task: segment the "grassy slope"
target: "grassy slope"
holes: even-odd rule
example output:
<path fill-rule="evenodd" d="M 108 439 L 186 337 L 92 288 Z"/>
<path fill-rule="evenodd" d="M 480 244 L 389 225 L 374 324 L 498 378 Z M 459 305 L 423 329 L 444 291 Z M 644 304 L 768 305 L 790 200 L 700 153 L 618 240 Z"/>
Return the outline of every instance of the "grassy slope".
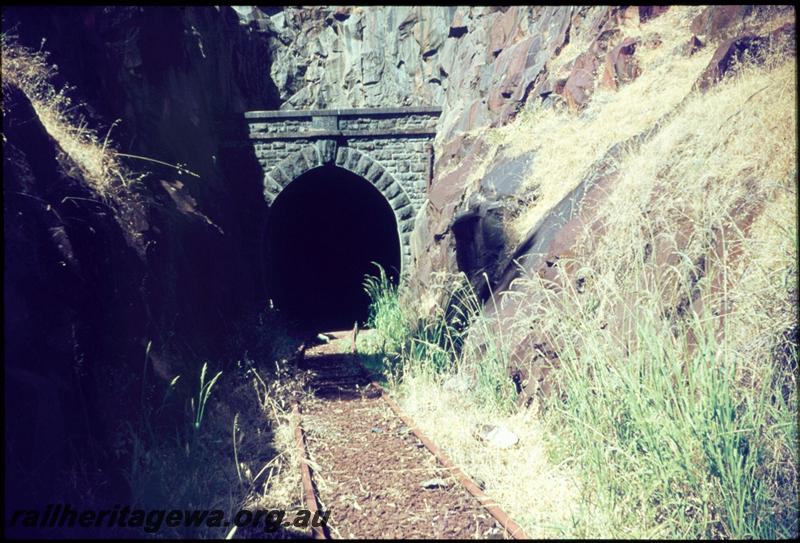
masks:
<path fill-rule="evenodd" d="M 616 143 L 647 129 L 669 112 L 653 139 L 622 157 L 619 178 L 596 212 L 602 234 L 586 231 L 575 252 L 583 289 L 564 276 L 559 289 L 533 276 L 519 282 L 523 295 L 538 304 L 524 304 L 510 327 L 482 352 L 467 348 L 457 356 L 442 339 L 458 333 L 440 321 L 405 327 L 406 341 L 396 322 L 414 322 L 412 308 L 385 304 L 384 323 L 394 320 L 392 335 L 402 352 L 396 371 L 404 408 L 465 470 L 486 483 L 486 488 L 533 536 L 682 537 L 786 537 L 797 534 L 797 430 L 796 359 L 797 301 L 796 116 L 795 59 L 775 55 L 764 65 L 747 67 L 703 95 L 690 90 L 714 50 L 686 57 L 676 52 L 695 7 L 674 9 L 637 30 L 644 36 L 658 32 L 662 45 L 641 51 L 642 77 L 619 91 L 598 94 L 588 109 L 578 116 L 551 110 L 533 110 L 494 136 L 537 153 L 528 184 L 540 193 L 539 201 L 510 227 L 522 234 L 547 208 L 580 181 L 595 159 Z M 560 359 L 553 377 L 565 394 L 529 408 L 507 410 L 503 392 L 480 377 L 487 367 L 502 373 L 511 346 L 531 329 L 539 330 Z M 497 452 L 484 446 L 472 435 L 475 423 L 504 423 L 522 438 L 518 447 Z M 472 329 L 489 328 L 479 317 Z"/>
<path fill-rule="evenodd" d="M 13 37 L 2 34 L 2 65 L 3 87 L 12 86 L 21 90 L 31 102 L 40 120 L 49 133 L 75 165 L 76 171 L 68 173 L 80 175 L 98 196 L 117 203 L 125 199 L 130 199 L 129 189 L 139 179 L 119 162 L 116 150 L 110 145 L 108 134 L 102 139 L 75 110 L 79 107 L 69 96 L 71 88 L 56 89 L 51 82 L 57 69 L 48 62 L 46 53 L 32 50 L 18 45 Z"/>

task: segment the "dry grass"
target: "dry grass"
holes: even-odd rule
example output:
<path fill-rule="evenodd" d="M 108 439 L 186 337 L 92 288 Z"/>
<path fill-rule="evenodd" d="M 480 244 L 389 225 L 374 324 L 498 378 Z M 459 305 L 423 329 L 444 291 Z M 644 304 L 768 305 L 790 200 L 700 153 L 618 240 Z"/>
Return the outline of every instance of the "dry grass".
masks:
<path fill-rule="evenodd" d="M 753 223 L 741 257 L 730 272 L 738 287 L 730 293 L 731 301 L 738 309 L 731 336 L 737 350 L 749 356 L 754 352 L 763 352 L 770 348 L 769 342 L 772 338 L 765 331 L 788 330 L 796 322 L 797 298 L 790 296 L 776 296 L 779 289 L 790 293 L 796 286 L 797 264 L 795 260 L 798 254 L 796 231 L 797 211 L 796 191 L 780 190 Z"/>
<path fill-rule="evenodd" d="M 560 79 L 568 76 L 571 69 L 571 63 L 580 55 L 588 49 L 594 38 L 589 32 L 575 32 L 573 28 L 570 37 L 570 41 L 561 50 L 556 56 L 548 61 L 547 66 L 548 72 L 553 76 Z"/>
<path fill-rule="evenodd" d="M 245 501 L 245 507 L 263 509 L 288 509 L 293 506 L 297 508 L 304 507 L 301 494 L 300 455 L 295 438 L 294 429 L 299 423 L 287 402 L 282 402 L 280 398 L 288 396 L 287 389 L 292 387 L 293 383 L 274 380 L 261 398 L 261 405 L 273 432 L 272 448 L 278 453 L 270 462 L 258 471 L 269 470 L 264 476 L 263 483 L 258 491 L 250 495 Z"/>
<path fill-rule="evenodd" d="M 660 17 L 639 27 L 627 29 L 630 34 L 638 35 L 643 39 L 659 37 L 661 42 L 658 46 L 639 46 L 636 53 L 642 72 L 637 79 L 616 91 L 597 89 L 587 108 L 578 115 L 559 108 L 546 108 L 535 105 L 523 111 L 515 122 L 499 129 L 500 138 L 507 142 L 511 155 L 531 151 L 535 153 L 534 164 L 524 185 L 530 190 L 535 190 L 538 196 L 536 203 L 521 213 L 519 217 L 508 229 L 512 242 L 518 241 L 556 204 L 581 182 L 595 162 L 604 156 L 611 147 L 651 128 L 665 115 L 673 110 L 691 91 L 693 85 L 713 54 L 713 48 L 706 48 L 691 57 L 676 55 L 675 50 L 688 39 L 688 35 L 680 30 L 686 28 L 697 8 L 690 6 L 676 6 Z"/>
<path fill-rule="evenodd" d="M 57 90 L 51 83 L 57 69 L 48 62 L 47 52 L 33 50 L 19 45 L 13 36 L 3 34 L 0 38 L 2 42 L 2 84 L 4 90 L 10 86 L 18 88 L 30 100 L 39 119 L 76 168 L 64 172 L 70 176 L 83 179 L 94 192 L 108 203 L 119 203 L 127 197 L 131 186 L 140 179 L 121 164 L 109 138 L 110 132 L 103 137 L 90 127 L 84 117 L 75 112 L 81 108 L 70 97 L 72 90 L 68 87 Z"/>
<path fill-rule="evenodd" d="M 443 387 L 442 382 L 419 376 L 412 376 L 403 382 L 401 405 L 426 435 L 430 436 L 464 472 L 483 484 L 485 493 L 495 500 L 533 538 L 555 537 L 566 532 L 579 494 L 574 474 L 564 467 L 552 463 L 546 446 L 545 429 L 539 420 L 535 405 L 509 415 L 491 411 L 479 406 L 462 392 Z M 520 442 L 511 449 L 492 448 L 475 436 L 475 429 L 484 424 L 501 425 L 518 435 Z"/>
<path fill-rule="evenodd" d="M 574 259 L 585 282 L 580 292 L 573 287 L 555 291 L 534 276 L 518 283 L 528 297 L 546 301 L 516 320 L 522 331 L 537 327 L 557 351 L 562 367 L 556 377 L 569 398 L 565 405 L 556 400 L 544 420 L 550 429 L 547 442 L 559 452 L 556 456 L 582 473 L 581 507 L 573 533 L 623 537 L 785 537 L 797 534 L 797 443 L 796 348 L 797 306 L 796 111 L 795 62 L 776 55 L 763 66 L 748 66 L 704 95 L 693 95 L 650 141 L 621 159 L 619 180 L 595 212 L 600 229 L 586 229 Z M 711 419 L 715 409 L 730 409 L 731 418 Z M 681 317 L 674 309 L 688 299 L 694 299 Z M 653 452 L 655 442 L 667 449 Z M 561 285 L 574 285 L 565 275 Z M 681 444 L 670 452 L 669 443 Z"/>
<path fill-rule="evenodd" d="M 540 192 L 540 200 L 510 228 L 521 236 L 582 179 L 610 147 L 660 123 L 653 138 L 619 158 L 619 175 L 578 242 L 573 261 L 582 287 L 563 271 L 558 285 L 530 276 L 517 281 L 520 312 L 508 321 L 497 353 L 465 350 L 466 356 L 451 354 L 452 367 L 437 371 L 441 357 L 431 357 L 430 363 L 408 356 L 398 388 L 404 409 L 467 473 L 486 482 L 486 489 L 531 535 L 579 537 L 691 537 L 752 538 L 797 536 L 797 411 L 797 120 L 794 58 L 775 53 L 758 65 L 747 65 L 703 95 L 690 90 L 714 51 L 712 46 L 687 59 L 676 50 L 688 36 L 684 32 L 696 8 L 677 7 L 635 30 L 647 41 L 658 33 L 661 45 L 636 49 L 644 70 L 639 79 L 615 92 L 599 92 L 579 116 L 556 110 L 534 110 L 496 133 L 494 143 L 537 153 L 527 184 Z M 508 349 L 534 329 L 557 355 L 558 365 L 551 377 L 565 395 L 548 399 L 541 412 L 529 408 L 507 414 L 474 401 L 474 367 L 509 356 Z M 491 451 L 476 440 L 471 429 L 478 423 L 502 423 L 522 437 L 517 450 Z M 479 335 L 488 328 L 480 319 L 471 326 Z M 459 393 L 449 387 L 460 380 L 467 384 Z"/>
<path fill-rule="evenodd" d="M 194 362 L 179 364 L 184 370 L 164 392 L 162 381 L 151 383 L 154 398 L 166 398 L 157 408 L 142 395 L 142 421 L 125 422 L 117 433 L 115 447 L 130 487 L 130 503 L 145 509 L 194 509 L 221 510 L 229 520 L 241 509 L 280 509 L 291 513 L 302 509 L 299 461 L 294 435 L 295 422 L 291 413 L 291 399 L 300 393 L 298 382 L 293 377 L 292 356 L 299 342 L 282 327 L 270 311 L 233 324 L 226 346 L 226 359 L 238 361 L 229 364 L 217 382 L 210 387 L 201 424 L 196 424 L 200 370 Z M 159 533 L 165 537 L 220 538 L 233 534 L 230 526 L 164 527 Z M 244 530 L 256 535 L 284 536 L 286 531 L 264 532 L 264 525 Z M 206 372 L 206 383 L 224 364 L 218 360 Z M 183 358 L 178 351 L 168 355 L 178 362 Z"/>
<path fill-rule="evenodd" d="M 370 295 L 373 299 L 371 325 L 375 327 L 372 333 L 359 336 L 358 348 L 362 356 L 384 354 L 384 371 L 403 408 L 465 472 L 482 483 L 487 494 L 492 498 L 534 537 L 553 537 L 566 532 L 573 504 L 577 498 L 577 486 L 570 472 L 550 462 L 536 405 L 517 411 L 509 405 L 513 392 L 505 374 L 510 346 L 490 328 L 491 321 L 479 316 L 480 308 L 464 277 L 436 274 L 433 284 L 437 299 L 450 299 L 456 304 L 447 310 L 437 307 L 431 316 L 415 323 L 412 316 L 422 308 L 420 302 L 400 293 L 386 281 L 370 280 Z M 477 437 L 475 431 L 483 424 L 503 425 L 520 437 L 520 443 L 512 449 L 501 450 L 490 447 Z M 460 328 L 464 321 L 471 321 L 470 335 L 490 339 L 482 345 L 465 341 Z"/>
<path fill-rule="evenodd" d="M 199 427 L 194 427 L 194 417 L 187 407 L 187 425 L 180 424 L 173 428 L 166 427 L 157 419 L 164 414 L 162 409 L 156 410 L 140 424 L 125 424 L 117 439 L 118 455 L 127 466 L 124 471 L 130 487 L 130 504 L 147 509 L 188 509 L 222 510 L 228 520 L 240 509 L 257 506 L 286 509 L 297 502 L 292 494 L 299 488 L 299 471 L 296 464 L 293 436 L 289 416 L 274 395 L 276 387 L 267 385 L 255 369 L 242 373 L 224 373 L 211 389 L 202 423 Z M 229 531 L 228 527 L 196 526 L 161 527 L 162 537 L 223 538 Z M 184 388 L 177 387 L 174 400 L 189 393 L 196 377 L 187 375 L 177 380 Z M 170 409 L 180 408 L 178 404 L 164 406 Z"/>
<path fill-rule="evenodd" d="M 766 69 L 751 67 L 704 95 L 696 95 L 684 105 L 680 113 L 663 126 L 653 139 L 621 160 L 620 177 L 598 214 L 606 235 L 595 239 L 589 232 L 584 236 L 585 254 L 592 254 L 592 263 L 609 269 L 608 280 L 614 281 L 628 270 L 635 269 L 649 238 L 661 234 L 674 236 L 681 230 L 687 231 L 685 247 L 678 247 L 694 262 L 707 248 L 707 238 L 717 229 L 781 195 L 790 195 L 796 192 L 795 177 L 796 122 L 794 77 L 795 62 L 785 62 Z M 673 287 L 685 283 L 688 276 L 675 277 Z M 682 293 L 673 292 L 671 302 Z M 657 248 L 667 242 L 656 241 Z M 597 288 L 612 286 L 598 284 Z M 791 216 L 784 211 L 784 219 Z"/>

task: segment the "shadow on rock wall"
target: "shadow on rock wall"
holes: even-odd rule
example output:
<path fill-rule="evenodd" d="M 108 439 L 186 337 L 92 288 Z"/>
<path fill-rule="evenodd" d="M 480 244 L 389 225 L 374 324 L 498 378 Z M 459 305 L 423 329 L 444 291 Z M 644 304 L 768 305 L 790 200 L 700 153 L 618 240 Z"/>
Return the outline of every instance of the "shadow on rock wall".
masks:
<path fill-rule="evenodd" d="M 125 485 L 111 451 L 111 436 L 120 421 L 135 420 L 143 384 L 140 378 L 146 346 L 152 340 L 154 351 L 190 347 L 196 356 L 147 376 L 149 383 L 195 369 L 220 349 L 234 319 L 264 303 L 259 244 L 266 208 L 261 191 L 260 168 L 251 149 L 223 150 L 220 123 L 232 120 L 234 132 L 245 133 L 243 110 L 276 108 L 263 39 L 242 26 L 231 8 L 85 7 L 67 8 L 14 8 L 3 11 L 3 30 L 17 33 L 21 45 L 53 52 L 48 61 L 58 66 L 54 86 L 73 85 L 70 95 L 102 138 L 108 130 L 127 167 L 148 173 L 130 195 L 130 208 L 124 214 L 101 201 L 69 166 L 69 160 L 41 123 L 26 96 L 14 89 L 4 89 L 4 176 L 6 419 L 6 491 L 16 506 L 49 504 L 65 470 L 81 471 L 86 483 L 72 499 L 87 500 L 124 491 Z"/>

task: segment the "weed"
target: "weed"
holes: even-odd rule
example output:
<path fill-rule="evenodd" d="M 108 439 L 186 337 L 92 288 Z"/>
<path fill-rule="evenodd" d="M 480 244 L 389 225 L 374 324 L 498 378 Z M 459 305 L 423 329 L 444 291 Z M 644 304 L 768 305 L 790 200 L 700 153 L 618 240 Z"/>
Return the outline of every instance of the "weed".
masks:
<path fill-rule="evenodd" d="M 126 462 L 124 473 L 130 487 L 130 504 L 147 509 L 220 509 L 228 516 L 245 507 L 291 508 L 300 506 L 299 491 L 300 487 L 291 422 L 287 407 L 295 385 L 284 359 L 272 359 L 273 355 L 289 352 L 292 339 L 282 336 L 273 315 L 263 314 L 235 323 L 231 328 L 230 346 L 223 351 L 244 358 L 229 372 L 209 372 L 209 362 L 201 366 L 199 380 L 193 387 L 175 377 L 167 386 L 160 405 L 153 409 L 148 406 L 148 396 L 143 394 L 142 424 L 124 423 L 118 433 L 117 455 Z M 179 527 L 162 530 L 166 537 L 224 537 L 231 534 L 228 529 L 208 527 Z M 184 419 L 165 416 L 177 415 L 181 402 L 167 401 L 174 393 L 185 399 Z M 146 350 L 145 376 L 152 348 L 151 343 Z M 241 350 L 248 348 L 255 354 L 254 358 Z"/>
<path fill-rule="evenodd" d="M 206 383 L 205 379 L 208 363 L 203 364 L 200 375 L 200 385 L 198 391 L 196 405 L 193 397 L 191 400 L 191 408 L 194 415 L 194 420 L 193 427 L 195 431 L 199 431 L 202 422 L 206 404 L 209 398 L 214 385 L 222 374 L 221 370 L 212 378 Z"/>
<path fill-rule="evenodd" d="M 378 331 L 382 342 L 381 350 L 392 352 L 399 350 L 409 335 L 409 327 L 408 320 L 399 301 L 398 292 L 398 287 L 392 283 L 382 266 L 376 263 L 372 263 L 378 268 L 378 276 L 366 276 L 364 280 L 364 288 L 372 301 L 369 310 L 369 314 L 366 325 Z"/>
<path fill-rule="evenodd" d="M 400 289 L 387 281 L 381 269 L 379 277 L 366 277 L 365 287 L 371 299 L 369 324 L 381 339 L 380 348 L 385 360 L 393 362 L 383 370 L 389 372 L 389 382 L 398 383 L 405 379 L 424 378 L 435 381 L 441 381 L 459 375 L 472 382 L 472 394 L 477 401 L 493 409 L 508 410 L 513 403 L 513 385 L 506 375 L 508 349 L 504 344 L 504 334 L 493 328 L 490 321 L 481 315 L 481 303 L 463 274 L 448 278 L 446 302 L 429 316 L 418 319 L 413 327 L 408 317 L 411 312 L 402 302 Z"/>

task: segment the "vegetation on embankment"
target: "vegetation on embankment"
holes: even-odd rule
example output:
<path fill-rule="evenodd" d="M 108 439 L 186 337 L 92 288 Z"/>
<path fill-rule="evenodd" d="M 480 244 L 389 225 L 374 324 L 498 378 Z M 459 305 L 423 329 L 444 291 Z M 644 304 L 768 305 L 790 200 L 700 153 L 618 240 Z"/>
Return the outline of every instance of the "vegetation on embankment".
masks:
<path fill-rule="evenodd" d="M 288 375 L 289 360 L 298 343 L 272 310 L 247 312 L 239 320 L 218 319 L 225 337 L 211 357 L 201 346 L 200 335 L 177 334 L 174 327 L 158 326 L 157 316 L 165 316 L 173 322 L 183 316 L 147 278 L 178 285 L 181 281 L 155 262 L 153 247 L 164 240 L 146 221 L 159 213 L 170 216 L 169 227 L 180 228 L 182 217 L 159 202 L 147 185 L 147 175 L 125 166 L 111 138 L 92 125 L 77 89 L 56 83 L 63 79 L 45 51 L 25 48 L 5 32 L 2 36 L 5 267 L 4 272 L 6 332 L 4 374 L 6 381 L 5 486 L 7 523 L 15 510 L 44 510 L 47 504 L 68 504 L 75 510 L 139 509 L 150 512 L 161 510 L 221 510 L 227 522 L 243 507 L 302 509 L 302 503 L 290 407 L 284 399 L 297 390 Z M 141 527 L 119 525 L 90 527 L 6 525 L 10 537 L 226 537 L 232 528 L 224 525 L 168 525 L 151 514 Z M 138 346 L 140 334 L 148 338 Z"/>
<path fill-rule="evenodd" d="M 240 510 L 280 510 L 295 511 L 303 508 L 299 464 L 299 452 L 296 448 L 290 398 L 300 392 L 292 373 L 292 357 L 300 341 L 283 327 L 281 319 L 272 311 L 268 310 L 234 324 L 226 346 L 227 358 L 199 365 L 195 372 L 176 376 L 169 385 L 151 384 L 149 397 L 141 397 L 139 418 L 121 427 L 117 435 L 119 456 L 129 490 L 128 502 L 131 507 L 145 510 L 222 511 L 221 522 L 159 526 L 158 530 L 149 532 L 133 529 L 121 533 L 134 537 L 203 538 L 239 538 L 251 531 L 253 538 L 299 536 L 304 533 L 280 527 L 276 531 L 265 532 L 265 526 L 236 528 L 232 521 Z M 147 351 L 143 364 L 143 376 L 154 362 Z"/>
<path fill-rule="evenodd" d="M 57 87 L 52 83 L 57 74 L 57 68 L 49 62 L 47 52 L 35 51 L 18 44 L 14 36 L 3 33 L 0 37 L 2 48 L 2 84 L 4 89 L 15 88 L 22 92 L 31 103 L 39 120 L 74 165 L 68 173 L 74 176 L 80 176 L 97 196 L 119 207 L 135 198 L 132 188 L 141 177 L 124 166 L 118 158 L 118 153 L 109 138 L 110 132 L 103 136 L 90 126 L 85 116 L 79 114 L 83 104 L 75 103 L 72 95 L 74 90 L 68 86 Z"/>
<path fill-rule="evenodd" d="M 622 153 L 617 176 L 593 211 L 573 249 L 574 257 L 557 262 L 555 280 L 525 274 L 503 298 L 514 310 L 498 321 L 482 314 L 462 279 L 442 276 L 445 306 L 426 318 L 404 293 L 372 281 L 373 323 L 383 339 L 362 349 L 385 349 L 386 370 L 405 408 L 423 428 L 533 536 L 585 537 L 787 538 L 798 536 L 797 309 L 796 58 L 777 53 L 740 67 L 735 74 L 702 94 L 689 84 L 708 60 L 682 60 L 670 67 L 665 57 L 652 65 L 652 72 L 685 72 L 687 85 L 657 85 L 645 69 L 638 82 L 644 102 L 670 106 L 654 112 L 653 122 L 667 112 L 651 139 Z M 597 142 L 592 149 L 615 144 L 619 123 L 606 124 L 603 111 L 617 111 L 623 97 L 610 95 L 566 123 L 547 122 L 559 112 L 533 110 L 497 135 L 551 147 L 585 137 Z M 522 349 L 532 370 L 547 367 L 546 382 L 552 390 L 526 404 L 514 405 L 507 369 Z M 520 435 L 520 445 L 510 450 L 492 450 L 473 436 L 478 423 L 502 423 Z M 549 177 L 560 181 L 582 178 L 589 164 L 574 151 Z M 565 153 L 545 155 L 534 175 L 544 177 Z M 547 138 L 532 137 L 545 129 Z"/>

